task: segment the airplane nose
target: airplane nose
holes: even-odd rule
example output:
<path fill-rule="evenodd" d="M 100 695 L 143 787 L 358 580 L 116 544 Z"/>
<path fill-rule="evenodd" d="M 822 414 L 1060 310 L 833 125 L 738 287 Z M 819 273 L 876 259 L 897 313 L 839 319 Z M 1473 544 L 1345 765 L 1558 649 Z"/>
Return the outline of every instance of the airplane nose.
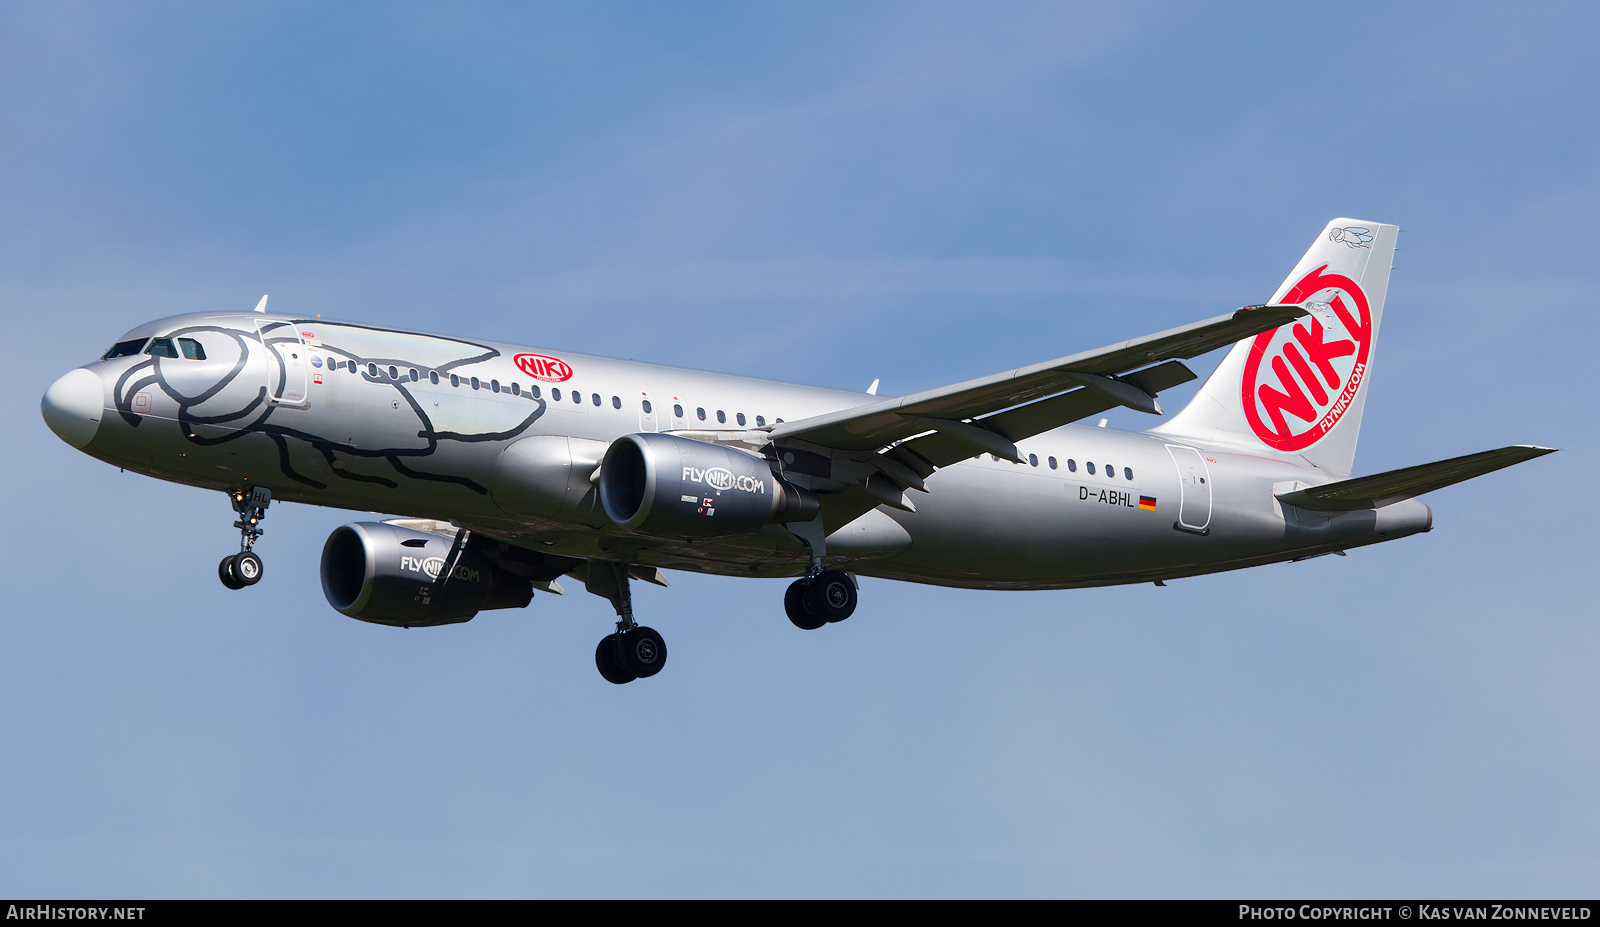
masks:
<path fill-rule="evenodd" d="M 48 388 L 41 402 L 42 416 L 53 432 L 64 441 L 75 448 L 82 449 L 94 438 L 101 420 L 104 402 L 104 386 L 99 376 L 87 369 L 80 368 L 71 371 L 57 380 Z"/>

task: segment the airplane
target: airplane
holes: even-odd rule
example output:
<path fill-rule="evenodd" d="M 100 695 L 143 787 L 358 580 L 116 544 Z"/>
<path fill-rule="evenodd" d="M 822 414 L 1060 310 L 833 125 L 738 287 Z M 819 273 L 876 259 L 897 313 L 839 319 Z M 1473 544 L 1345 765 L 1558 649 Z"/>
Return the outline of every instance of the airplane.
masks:
<path fill-rule="evenodd" d="M 967 588 L 1031 590 L 1152 582 L 1332 554 L 1432 530 L 1432 510 L 1416 496 L 1554 451 L 1524 444 L 1367 476 L 1351 474 L 1398 230 L 1394 225 L 1340 218 L 1329 223 L 1270 299 L 1208 321 L 900 398 L 806 386 L 265 311 L 199 312 L 149 322 L 126 333 L 99 359 L 66 373 L 43 394 L 42 417 L 65 443 L 117 467 L 228 494 L 241 547 L 218 564 L 220 582 L 235 590 L 260 582 L 264 566 L 254 548 L 272 500 L 393 514 L 335 528 L 323 548 L 319 572 L 326 599 L 337 612 L 369 623 L 408 628 L 464 623 L 483 610 L 527 607 L 535 590 L 560 594 L 559 578 L 571 577 L 614 606 L 616 627 L 596 645 L 596 669 L 616 685 L 658 674 L 668 658 L 663 636 L 634 620 L 630 582 L 666 584 L 663 569 L 748 577 L 795 577 L 783 599 L 789 621 L 809 631 L 852 616 L 861 576 Z M 1187 407 L 1142 433 L 1077 424 L 1116 407 L 1163 415 L 1156 394 L 1197 377 L 1182 361 L 1233 345 Z"/>

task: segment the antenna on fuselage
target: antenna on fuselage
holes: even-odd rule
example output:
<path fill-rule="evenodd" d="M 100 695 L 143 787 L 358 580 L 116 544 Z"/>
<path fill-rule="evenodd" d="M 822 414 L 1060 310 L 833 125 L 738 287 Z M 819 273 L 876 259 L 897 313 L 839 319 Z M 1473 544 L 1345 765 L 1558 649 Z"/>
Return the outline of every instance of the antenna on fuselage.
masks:
<path fill-rule="evenodd" d="M 256 313 L 264 313 L 268 300 L 268 295 L 264 294 L 254 310 Z"/>

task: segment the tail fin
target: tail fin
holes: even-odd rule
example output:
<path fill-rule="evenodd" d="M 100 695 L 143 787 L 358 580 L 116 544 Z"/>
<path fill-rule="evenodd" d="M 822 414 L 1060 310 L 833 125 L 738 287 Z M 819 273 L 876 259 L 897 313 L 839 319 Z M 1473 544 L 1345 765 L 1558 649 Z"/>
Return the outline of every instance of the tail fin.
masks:
<path fill-rule="evenodd" d="M 1152 432 L 1173 438 L 1298 454 L 1315 466 L 1343 476 L 1350 475 L 1398 231 L 1397 226 L 1340 218 L 1329 223 L 1268 303 L 1307 303 L 1311 316 L 1237 343 L 1187 407 Z"/>

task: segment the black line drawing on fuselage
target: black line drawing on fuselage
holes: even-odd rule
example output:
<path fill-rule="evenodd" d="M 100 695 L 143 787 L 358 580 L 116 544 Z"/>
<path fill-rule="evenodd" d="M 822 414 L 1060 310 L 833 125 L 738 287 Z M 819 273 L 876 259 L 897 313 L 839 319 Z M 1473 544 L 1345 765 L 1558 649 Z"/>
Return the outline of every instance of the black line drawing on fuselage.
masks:
<path fill-rule="evenodd" d="M 163 367 L 168 362 L 192 366 L 193 360 L 152 355 L 122 373 L 114 390 L 117 413 L 132 427 L 139 427 L 146 417 L 134 408 L 135 396 L 154 385 L 177 404 L 176 420 L 186 440 L 198 446 L 216 446 L 253 434 L 264 434 L 277 444 L 280 469 L 285 476 L 316 489 L 326 489 L 328 484 L 297 471 L 291 464 L 288 439 L 305 440 L 327 460 L 330 471 L 342 479 L 379 484 L 394 490 L 400 486 L 395 479 L 349 472 L 337 463 L 337 455 L 386 460 L 397 474 L 408 478 L 458 484 L 484 496 L 490 491 L 475 480 L 459 475 L 431 473 L 408 466 L 401 459 L 431 457 L 443 442 L 475 443 L 504 441 L 521 435 L 546 412 L 546 400 L 522 392 L 514 399 L 532 404 L 532 411 L 510 429 L 492 432 L 439 431 L 406 380 L 382 377 L 383 368 L 398 367 L 449 377 L 454 370 L 503 356 L 500 351 L 489 346 L 437 336 L 423 336 L 434 342 L 453 342 L 479 352 L 440 364 L 425 364 L 409 358 L 366 356 L 322 339 L 316 346 L 321 352 L 340 359 L 367 384 L 391 388 L 419 420 L 416 436 L 425 443 L 420 447 L 367 447 L 271 422 L 288 379 L 282 358 L 274 346 L 303 343 L 294 335 L 272 337 L 269 333 L 316 323 L 312 319 L 265 323 L 258 332 L 213 325 L 188 326 L 170 332 L 169 339 L 209 332 L 230 338 L 238 349 L 238 359 L 207 388 L 188 395 L 173 384 Z M 252 343 L 257 346 L 265 363 L 277 365 L 277 388 L 271 396 L 265 382 L 239 407 L 209 414 L 197 414 L 194 409 L 209 402 L 238 380 L 248 367 Z M 205 436 L 194 426 L 227 426 L 237 422 L 223 435 Z M 338 328 L 386 331 L 341 322 Z"/>

